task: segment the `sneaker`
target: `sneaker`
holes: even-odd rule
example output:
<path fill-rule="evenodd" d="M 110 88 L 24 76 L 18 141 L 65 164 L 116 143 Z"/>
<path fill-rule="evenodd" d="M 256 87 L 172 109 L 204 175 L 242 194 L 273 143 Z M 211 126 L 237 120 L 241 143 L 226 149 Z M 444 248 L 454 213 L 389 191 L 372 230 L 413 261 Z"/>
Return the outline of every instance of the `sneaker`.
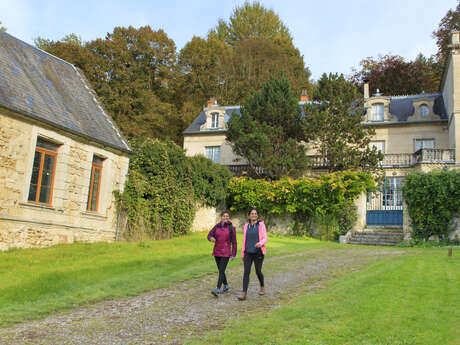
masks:
<path fill-rule="evenodd" d="M 225 285 L 222 290 L 222 293 L 225 293 L 229 291 L 229 286 L 227 285 Z"/>
<path fill-rule="evenodd" d="M 216 297 L 218 297 L 218 295 L 220 292 L 221 291 L 217 288 L 213 290 L 212 289 L 211 294 L 214 295 Z"/>

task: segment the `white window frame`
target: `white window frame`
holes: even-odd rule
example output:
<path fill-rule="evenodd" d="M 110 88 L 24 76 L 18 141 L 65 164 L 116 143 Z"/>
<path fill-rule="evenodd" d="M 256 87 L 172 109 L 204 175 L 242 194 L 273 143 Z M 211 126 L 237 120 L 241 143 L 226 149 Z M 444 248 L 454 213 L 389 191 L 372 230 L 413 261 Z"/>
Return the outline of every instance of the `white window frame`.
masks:
<path fill-rule="evenodd" d="M 370 143 L 370 147 L 376 147 L 377 151 L 379 151 L 385 154 L 385 141 L 383 140 L 378 140 L 374 141 L 371 141 Z"/>
<path fill-rule="evenodd" d="M 371 109 L 371 121 L 376 122 L 383 122 L 384 120 L 384 103 L 373 103 Z"/>
<path fill-rule="evenodd" d="M 210 159 L 215 163 L 221 164 L 221 146 L 206 146 L 205 149 L 205 157 Z"/>
<path fill-rule="evenodd" d="M 215 128 L 213 129 L 219 128 L 219 113 L 211 113 L 211 128 Z"/>
<path fill-rule="evenodd" d="M 414 152 L 416 152 L 421 149 L 424 148 L 435 148 L 435 139 L 431 138 L 417 138 L 419 139 L 414 139 Z"/>

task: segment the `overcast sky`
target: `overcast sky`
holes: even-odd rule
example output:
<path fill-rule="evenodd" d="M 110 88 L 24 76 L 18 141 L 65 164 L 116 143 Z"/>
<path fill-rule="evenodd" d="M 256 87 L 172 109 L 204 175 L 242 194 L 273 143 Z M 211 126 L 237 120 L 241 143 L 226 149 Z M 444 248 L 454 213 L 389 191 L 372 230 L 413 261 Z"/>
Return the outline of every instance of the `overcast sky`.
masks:
<path fill-rule="evenodd" d="M 350 75 L 352 67 L 358 68 L 361 60 L 366 57 L 389 53 L 400 55 L 407 59 L 412 59 L 420 52 L 427 56 L 434 54 L 436 47 L 431 34 L 448 10 L 456 7 L 458 0 L 382 0 L 378 1 L 360 0 L 335 1 L 329 0 L 316 1 L 308 0 L 262 0 L 265 6 L 274 10 L 288 27 L 294 39 L 294 43 L 304 56 L 305 64 L 310 68 L 315 80 L 324 72 L 338 72 Z M 191 0 L 187 1 L 177 0 L 92 0 L 0 0 L 0 19 L 11 34 L 29 43 L 37 36 L 57 40 L 70 33 L 76 33 L 85 41 L 103 37 L 116 26 L 140 26 L 149 25 L 156 30 L 161 28 L 173 39 L 180 50 L 194 35 L 205 36 L 210 29 L 215 26 L 219 18 L 228 19 L 237 4 L 242 4 L 245 0 Z"/>

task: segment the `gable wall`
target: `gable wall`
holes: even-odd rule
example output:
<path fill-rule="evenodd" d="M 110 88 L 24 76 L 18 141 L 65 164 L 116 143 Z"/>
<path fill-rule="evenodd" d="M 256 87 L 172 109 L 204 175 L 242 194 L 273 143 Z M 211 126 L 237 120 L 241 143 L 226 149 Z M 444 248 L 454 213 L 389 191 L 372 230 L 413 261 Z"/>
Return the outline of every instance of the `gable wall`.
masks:
<path fill-rule="evenodd" d="M 59 243 L 106 241 L 114 241 L 116 228 L 116 211 L 113 190 L 122 190 L 130 159 L 126 156 L 76 137 L 71 137 L 65 133 L 42 125 L 24 121 L 16 114 L 0 108 L 0 250 L 16 247 L 42 247 Z M 32 204 L 27 201 L 37 136 L 47 138 L 60 144 L 57 156 L 52 201 L 50 206 Z M 99 209 L 97 213 L 86 212 L 92 161 L 94 153 L 104 158 L 99 199 Z"/>

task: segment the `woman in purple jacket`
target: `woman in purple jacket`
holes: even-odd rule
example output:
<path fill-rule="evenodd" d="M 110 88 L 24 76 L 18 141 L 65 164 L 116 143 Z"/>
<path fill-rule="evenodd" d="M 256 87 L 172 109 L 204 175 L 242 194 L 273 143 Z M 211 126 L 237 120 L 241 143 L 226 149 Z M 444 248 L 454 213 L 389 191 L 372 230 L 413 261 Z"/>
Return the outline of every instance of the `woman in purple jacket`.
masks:
<path fill-rule="evenodd" d="M 229 286 L 226 278 L 225 271 L 230 258 L 234 258 L 237 250 L 236 231 L 231 222 L 229 221 L 230 215 L 230 211 L 225 211 L 221 213 L 221 221 L 212 228 L 208 235 L 208 240 L 214 243 L 213 255 L 215 259 L 219 272 L 218 280 L 216 289 L 212 290 L 211 293 L 217 298 L 223 283 L 224 286 L 221 293 L 229 292 Z"/>

